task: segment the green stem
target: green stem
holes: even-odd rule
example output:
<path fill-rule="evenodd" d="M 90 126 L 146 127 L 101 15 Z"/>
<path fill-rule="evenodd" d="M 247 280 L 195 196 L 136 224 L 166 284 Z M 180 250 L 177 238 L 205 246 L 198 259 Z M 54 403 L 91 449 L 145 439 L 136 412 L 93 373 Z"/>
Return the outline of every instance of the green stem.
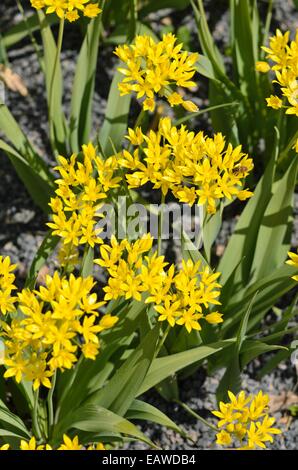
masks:
<path fill-rule="evenodd" d="M 45 69 L 43 60 L 42 55 L 40 51 L 40 49 L 34 36 L 31 28 L 28 21 L 23 7 L 20 1 L 21 0 L 16 0 L 17 6 L 21 14 L 27 30 L 31 41 L 36 53 L 39 63 L 40 67 L 43 72 L 45 72 Z"/>
<path fill-rule="evenodd" d="M 47 400 L 48 406 L 48 433 L 50 439 L 52 431 L 52 430 L 54 423 L 54 415 L 53 400 L 53 396 L 55 388 L 56 383 L 57 371 L 55 371 L 55 372 L 52 379 L 52 386 L 50 390 L 49 391 Z"/>
<path fill-rule="evenodd" d="M 32 416 L 33 432 L 38 441 L 42 439 L 42 436 L 38 420 L 38 415 L 39 395 L 39 389 L 37 389 L 34 393 L 34 404 Z"/>
<path fill-rule="evenodd" d="M 142 127 L 143 120 L 145 115 L 146 115 L 146 111 L 142 108 L 136 120 L 134 127 L 134 132 L 137 128 L 138 127 Z M 133 147 L 131 143 L 130 143 L 128 147 L 128 151 L 131 152 Z"/>
<path fill-rule="evenodd" d="M 84 250 L 82 261 L 80 272 L 80 276 L 84 277 L 83 274 L 83 272 L 86 260 L 89 253 L 89 248 L 92 248 L 88 245 L 90 244 L 86 244 Z"/>
<path fill-rule="evenodd" d="M 166 329 L 163 334 L 163 335 L 160 339 L 157 346 L 154 357 L 156 358 L 158 355 L 163 346 L 166 339 L 171 328 L 171 326 L 169 323 Z"/>
<path fill-rule="evenodd" d="M 54 129 L 52 124 L 53 122 L 52 110 L 53 106 L 54 90 L 55 79 L 57 70 L 58 63 L 60 58 L 62 47 L 64 28 L 64 17 L 60 20 L 56 52 L 52 74 L 51 78 L 49 94 L 48 111 L 48 115 L 50 130 L 50 139 L 53 149 L 55 149 L 55 144 Z M 57 150 L 54 151 L 57 153 Z"/>
<path fill-rule="evenodd" d="M 286 158 L 289 151 L 291 150 L 295 143 L 298 138 L 298 130 L 291 139 L 283 151 L 281 152 L 280 157 L 280 161 L 283 161 L 285 157 Z"/>
<path fill-rule="evenodd" d="M 3 38 L 0 31 L 0 64 L 2 61 L 7 68 L 9 66 L 9 62 L 8 60 L 6 48 L 4 44 Z"/>
<path fill-rule="evenodd" d="M 84 359 L 84 358 L 83 354 L 81 354 L 75 366 L 72 370 L 71 376 L 70 376 L 66 386 L 64 388 L 62 394 L 58 399 L 54 421 L 56 424 L 59 420 L 61 409 L 63 406 L 63 404 L 67 397 L 72 387 L 77 374 L 77 372 L 82 363 Z"/>
<path fill-rule="evenodd" d="M 143 121 L 143 119 L 146 113 L 146 112 L 142 107 L 142 109 L 139 114 L 136 121 L 134 128 L 135 131 L 137 127 L 141 127 L 141 125 Z"/>
<path fill-rule="evenodd" d="M 73 242 L 69 243 L 69 247 L 67 255 L 67 260 L 65 265 L 62 269 L 61 275 L 62 277 L 68 273 L 69 263 L 69 261 L 72 249 L 73 249 L 73 243 L 71 243 Z"/>
<path fill-rule="evenodd" d="M 269 36 L 271 20 L 272 18 L 273 0 L 269 0 L 268 4 L 268 8 L 266 17 L 266 21 L 265 25 L 263 38 L 262 43 L 264 45 L 266 44 Z"/>
<path fill-rule="evenodd" d="M 216 432 L 218 432 L 218 428 L 210 423 L 195 412 L 189 407 L 184 403 L 177 399 L 175 400 L 173 400 L 177 403 L 183 408 L 191 415 L 200 421 L 205 425 L 211 429 Z"/>
<path fill-rule="evenodd" d="M 162 234 L 163 222 L 163 214 L 164 216 L 163 206 L 165 202 L 165 196 L 162 192 L 161 201 L 161 206 L 159 210 L 158 219 L 158 256 L 162 255 L 161 254 L 162 248 L 162 238 L 163 232 Z"/>

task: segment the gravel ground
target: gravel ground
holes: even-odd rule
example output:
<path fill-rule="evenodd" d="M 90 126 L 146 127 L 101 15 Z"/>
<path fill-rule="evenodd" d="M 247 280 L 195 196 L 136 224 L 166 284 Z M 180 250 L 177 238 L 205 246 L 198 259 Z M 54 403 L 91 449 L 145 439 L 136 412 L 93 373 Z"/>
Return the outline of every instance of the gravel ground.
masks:
<path fill-rule="evenodd" d="M 150 424 L 141 425 L 143 432 L 155 443 L 163 449 L 167 450 L 200 449 L 207 450 L 220 448 L 214 443 L 214 432 L 175 403 L 165 402 L 157 393 L 152 391 L 142 398 L 163 412 L 175 422 L 186 432 L 191 439 L 187 440 L 175 432 L 166 428 Z M 216 425 L 216 421 L 209 410 L 216 410 L 215 393 L 222 373 L 218 372 L 211 377 L 207 377 L 204 370 L 200 369 L 192 377 L 180 382 L 179 386 L 180 394 L 180 400 L 202 417 Z M 255 366 L 252 362 L 248 371 L 243 376 L 243 389 L 249 393 L 257 393 L 260 389 L 269 394 L 274 404 L 279 403 L 281 397 L 295 389 L 296 383 L 294 367 L 290 364 L 282 364 L 271 374 L 264 377 L 261 382 L 254 379 L 255 373 Z M 272 412 L 278 426 L 284 432 L 275 438 L 274 442 L 270 448 L 281 450 L 297 449 L 298 440 L 297 436 L 298 426 L 298 420 L 291 418 L 285 410 L 279 409 Z M 138 442 L 128 445 L 133 449 L 145 449 L 146 445 Z"/>
<path fill-rule="evenodd" d="M 32 202 L 10 163 L 4 154 L 0 153 L 1 164 L 0 169 L 0 254 L 8 255 L 19 264 L 18 278 L 24 279 L 31 262 L 45 232 L 45 217 Z M 44 82 L 34 51 L 29 42 L 24 41 L 9 51 L 9 60 L 14 71 L 20 74 L 28 87 L 30 95 L 27 99 L 21 98 L 15 94 L 7 92 L 7 104 L 29 138 L 49 165 L 52 161 L 47 131 L 47 114 L 44 93 Z M 157 392 L 151 392 L 144 398 L 162 410 L 187 432 L 192 441 L 186 440 L 174 432 L 156 425 L 143 425 L 143 431 L 163 449 L 207 449 L 214 448 L 212 433 L 178 406 L 161 399 Z M 206 377 L 204 369 L 200 369 L 191 378 L 181 381 L 181 400 L 204 417 L 209 417 L 209 410 L 214 408 L 214 395 L 220 376 L 220 372 L 211 377 Z M 290 363 L 280 365 L 273 373 L 268 375 L 259 382 L 255 379 L 258 363 L 253 362 L 243 376 L 243 388 L 251 393 L 261 389 L 275 396 L 294 390 L 296 383 L 296 372 Z M 96 79 L 95 105 L 93 119 L 94 131 L 102 124 L 109 87 L 115 67 L 115 60 L 109 47 L 100 51 L 99 63 L 105 65 L 99 67 Z M 64 106 L 67 113 L 69 106 L 73 76 L 80 38 L 71 28 L 67 27 L 62 61 L 65 84 Z M 216 1 L 216 9 L 214 0 L 204 0 L 213 34 L 220 47 L 224 49 L 228 40 L 228 15 L 225 9 L 226 1 Z M 275 412 L 278 423 L 289 430 L 282 436 L 276 439 L 273 447 L 277 449 L 295 449 L 297 445 L 297 433 L 298 421 L 291 418 L 284 410 Z M 290 0 L 277 0 L 274 12 L 273 29 L 279 25 L 283 29 L 296 29 L 298 22 L 298 14 Z M 174 25 L 187 26 L 192 42 L 196 41 L 195 26 L 192 13 L 188 10 L 183 15 L 166 10 L 151 18 L 157 31 L 166 24 L 170 13 Z M 13 0 L 4 0 L 0 5 L 0 21 L 5 29 L 20 19 Z M 225 217 L 222 228 L 216 243 L 216 254 L 220 256 L 235 226 L 236 219 L 231 213 Z M 207 87 L 203 80 L 195 101 L 201 107 L 207 105 Z M 292 242 L 293 247 L 298 247 L 298 195 L 295 200 L 295 218 Z M 210 131 L 210 123 L 205 119 L 194 122 L 194 126 Z M 143 448 L 143 444 L 131 444 L 129 448 Z M 267 4 L 260 2 L 262 8 Z"/>

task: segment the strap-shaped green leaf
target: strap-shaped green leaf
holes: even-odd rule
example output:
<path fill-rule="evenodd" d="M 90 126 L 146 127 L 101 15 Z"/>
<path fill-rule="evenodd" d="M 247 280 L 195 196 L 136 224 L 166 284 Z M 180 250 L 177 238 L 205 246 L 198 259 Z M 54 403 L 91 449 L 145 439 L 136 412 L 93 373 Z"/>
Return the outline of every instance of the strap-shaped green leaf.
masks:
<path fill-rule="evenodd" d="M 60 443 L 63 434 L 68 432 L 71 429 L 75 429 L 87 432 L 98 433 L 102 432 L 113 433 L 119 433 L 137 438 L 138 439 L 145 442 L 150 446 L 155 447 L 154 445 L 136 426 L 126 419 L 101 406 L 92 404 L 86 404 L 75 411 L 71 412 L 62 420 L 58 423 L 54 429 L 53 436 L 53 445 Z"/>
<path fill-rule="evenodd" d="M 39 156 L 33 156 L 30 160 L 27 154 L 27 159 L 20 153 L 0 139 L 0 148 L 6 153 L 16 170 L 20 178 L 24 184 L 35 203 L 45 212 L 49 212 L 49 207 L 48 205 L 50 198 L 53 194 L 53 189 L 52 180 L 49 172 L 45 170 L 42 160 Z"/>
<path fill-rule="evenodd" d="M 87 30 L 79 55 L 77 62 L 72 92 L 70 120 L 70 141 L 72 152 L 78 152 L 83 144 L 88 142 L 90 137 L 92 110 L 92 106 L 94 94 L 94 87 L 100 37 L 102 30 L 102 16 L 100 15 L 88 24 Z"/>
<path fill-rule="evenodd" d="M 133 351 L 125 362 L 104 388 L 90 397 L 87 402 L 99 404 L 122 416 L 125 414 L 142 386 L 154 356 L 155 351 L 160 329 L 157 324 L 145 337 L 138 347 Z"/>
<path fill-rule="evenodd" d="M 155 359 L 152 364 L 147 375 L 138 392 L 138 396 L 144 393 L 151 388 L 155 386 L 167 377 L 192 364 L 198 362 L 219 352 L 232 345 L 235 341 L 235 339 L 231 339 L 227 340 L 197 347 L 190 350 L 167 356 Z"/>
<path fill-rule="evenodd" d="M 145 402 L 136 399 L 132 403 L 127 412 L 125 416 L 127 419 L 131 420 L 133 419 L 144 420 L 162 425 L 172 429 L 179 433 L 183 431 L 176 425 L 177 424 L 165 415 L 165 414 L 155 407 Z"/>

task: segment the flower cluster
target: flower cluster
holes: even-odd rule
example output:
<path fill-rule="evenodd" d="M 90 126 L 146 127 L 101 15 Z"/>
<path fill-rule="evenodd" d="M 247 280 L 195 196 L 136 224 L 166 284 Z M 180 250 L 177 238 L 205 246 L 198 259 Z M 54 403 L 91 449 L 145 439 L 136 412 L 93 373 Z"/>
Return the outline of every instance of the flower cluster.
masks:
<path fill-rule="evenodd" d="M 114 326 L 118 318 L 109 314 L 104 315 L 99 319 L 98 309 L 106 302 L 99 302 L 96 293 L 90 292 L 95 284 L 92 277 L 84 278 L 76 278 L 71 274 L 69 278 L 61 277 L 55 272 L 54 277 L 47 275 L 45 285 L 34 291 L 27 289 L 22 290 L 18 295 L 18 312 L 15 316 L 11 315 L 11 322 L 2 322 L 2 335 L 5 340 L 5 357 L 4 362 L 7 369 L 4 375 L 5 378 L 14 377 L 18 383 L 23 379 L 33 382 L 34 391 L 42 385 L 51 389 L 50 379 L 57 369 L 63 370 L 72 368 L 73 364 L 77 362 L 77 354 L 80 350 L 85 357 L 94 360 L 99 351 L 100 344 L 97 334 Z"/>
<path fill-rule="evenodd" d="M 66 18 L 70 22 L 74 22 L 80 18 L 80 11 L 85 17 L 92 18 L 97 17 L 102 10 L 98 7 L 98 2 L 95 3 L 89 0 L 30 0 L 32 7 L 38 10 L 45 8 L 46 14 L 50 14 L 54 13 L 61 19 Z"/>
<path fill-rule="evenodd" d="M 137 147 L 132 153 L 124 149 L 120 162 L 122 166 L 133 172 L 127 175 L 127 181 L 130 188 L 137 188 L 148 182 L 153 183 L 154 190 L 160 188 L 165 196 L 170 189 L 179 201 L 192 205 L 196 202 L 200 205 L 206 205 L 209 213 L 215 213 L 217 201 L 224 198 L 231 199 L 236 197 L 242 200 L 250 197 L 252 193 L 243 187 L 244 179 L 253 168 L 252 159 L 242 152 L 241 145 L 233 149 L 231 144 L 226 145 L 225 140 L 221 133 L 216 134 L 213 138 L 206 137 L 202 132 L 197 133 L 191 132 L 183 125 L 179 128 L 172 125 L 170 118 L 162 118 L 157 132 L 151 130 L 148 135 L 143 134 L 141 128 L 130 129 L 127 137 L 132 145 Z"/>
<path fill-rule="evenodd" d="M 271 65 L 267 62 L 262 61 L 257 63 L 256 67 L 258 71 L 267 73 L 271 69 L 275 74 L 275 79 L 273 83 L 277 83 L 280 88 L 283 100 L 278 96 L 272 94 L 267 100 L 267 104 L 274 109 L 278 109 L 282 107 L 284 101 L 286 108 L 286 113 L 298 116 L 298 28 L 296 31 L 296 35 L 295 40 L 289 41 L 290 32 L 288 30 L 284 35 L 278 28 L 275 36 L 271 37 L 269 47 L 262 47 L 266 54 L 266 58 L 271 61 Z"/>
<path fill-rule="evenodd" d="M 286 261 L 287 264 L 294 267 L 298 269 L 298 253 L 290 252 L 288 252 L 288 255 L 290 259 Z M 291 276 L 293 277 L 291 278 L 298 282 L 298 275 Z"/>
<path fill-rule="evenodd" d="M 182 261 L 182 268 L 177 271 L 174 265 L 168 266 L 163 256 L 148 253 L 152 249 L 153 239 L 148 233 L 140 239 L 133 243 L 123 239 L 119 244 L 113 236 L 110 245 L 101 245 L 100 250 L 101 258 L 94 261 L 108 270 L 110 277 L 107 285 L 104 289 L 105 293 L 105 300 L 116 299 L 120 297 L 133 298 L 139 301 L 144 300 L 146 304 L 153 303 L 156 311 L 159 315 L 158 321 L 167 321 L 170 326 L 179 325 L 184 325 L 187 331 L 202 330 L 199 320 L 204 319 L 211 324 L 222 323 L 222 314 L 216 312 L 208 313 L 207 309 L 211 305 L 218 305 L 219 290 L 220 286 L 217 282 L 220 273 L 211 273 L 208 268 L 200 269 L 200 262 L 194 263 L 190 260 Z"/>
<path fill-rule="evenodd" d="M 91 444 L 86 447 L 79 443 L 78 435 L 72 439 L 64 433 L 63 438 L 63 443 L 56 449 L 59 450 L 105 450 L 104 446 L 101 442 L 97 443 Z M 37 444 L 35 437 L 33 436 L 29 441 L 21 440 L 20 443 L 20 450 L 27 451 L 43 451 L 54 450 L 51 445 L 47 444 Z M 5 444 L 2 446 L 0 446 L 0 450 L 4 451 L 10 449 L 10 444 Z"/>
<path fill-rule="evenodd" d="M 3 314 L 9 313 L 14 311 L 15 309 L 14 305 L 16 298 L 12 296 L 12 291 L 16 289 L 14 284 L 15 276 L 13 272 L 17 265 L 12 265 L 9 257 L 4 258 L 0 255 L 0 312 Z"/>
<path fill-rule="evenodd" d="M 119 84 L 119 88 L 121 95 L 125 95 L 135 92 L 138 98 L 144 98 L 143 105 L 144 110 L 154 111 L 155 107 L 155 94 L 166 98 L 168 102 L 171 106 L 182 105 L 186 110 L 194 112 L 199 108 L 191 101 L 184 101 L 182 95 L 177 91 L 177 87 L 193 88 L 196 84 L 191 80 L 196 71 L 195 65 L 199 57 L 197 53 L 189 53 L 186 51 L 182 51 L 183 44 L 176 44 L 177 38 L 171 33 L 163 35 L 163 39 L 156 43 L 153 38 L 149 36 L 136 36 L 134 44 L 128 45 L 118 46 L 115 51 L 120 60 L 126 64 L 126 68 L 119 68 L 119 70 L 125 77 L 123 81 Z"/>
<path fill-rule="evenodd" d="M 241 391 L 237 397 L 230 390 L 228 393 L 230 399 L 229 403 L 220 402 L 218 411 L 211 412 L 219 419 L 218 428 L 223 428 L 217 435 L 217 443 L 223 446 L 230 446 L 234 444 L 236 448 L 243 450 L 252 450 L 258 447 L 266 448 L 266 442 L 273 442 L 272 434 L 278 434 L 282 431 L 272 427 L 276 419 L 268 416 L 268 410 L 269 396 L 261 391 L 256 396 L 246 396 L 245 392 Z"/>
<path fill-rule="evenodd" d="M 86 244 L 94 247 L 96 243 L 100 243 L 103 241 L 98 236 L 101 230 L 96 228 L 97 221 L 102 215 L 99 211 L 103 201 L 107 196 L 108 191 L 119 186 L 119 182 L 121 178 L 113 175 L 119 166 L 115 155 L 105 160 L 97 155 L 95 147 L 91 143 L 82 146 L 83 157 L 74 153 L 69 160 L 61 156 L 59 158 L 60 165 L 55 168 L 60 174 L 60 178 L 55 181 L 58 186 L 55 198 L 51 198 L 50 206 L 53 212 L 53 221 L 47 224 L 53 230 L 53 234 L 61 237 L 64 244 L 68 246 L 70 252 L 73 252 L 73 248 L 81 244 Z"/>

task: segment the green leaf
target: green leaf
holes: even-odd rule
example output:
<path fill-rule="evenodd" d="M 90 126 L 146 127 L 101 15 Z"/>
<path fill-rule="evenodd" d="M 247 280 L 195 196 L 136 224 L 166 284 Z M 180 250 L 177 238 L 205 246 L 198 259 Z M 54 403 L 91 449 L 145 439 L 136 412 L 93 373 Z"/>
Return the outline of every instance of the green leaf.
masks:
<path fill-rule="evenodd" d="M 50 106 L 50 91 L 53 84 L 53 89 L 51 113 L 51 133 L 53 134 L 55 147 L 53 150 L 62 154 L 66 154 L 66 140 L 68 131 L 67 130 L 66 121 L 62 106 L 63 84 L 61 66 L 60 62 L 56 63 L 57 47 L 50 26 L 48 15 L 45 15 L 42 10 L 38 10 L 38 14 L 41 26 L 41 34 L 43 43 L 45 71 L 45 77 L 47 94 L 48 106 Z M 54 72 L 55 67 L 55 76 L 53 76 Z"/>
<path fill-rule="evenodd" d="M 90 247 L 89 247 L 86 252 L 83 259 L 82 264 L 82 269 L 81 273 L 82 277 L 87 278 L 85 277 L 91 276 L 93 275 L 94 257 L 94 248 Z"/>
<path fill-rule="evenodd" d="M 14 438 L 21 439 L 19 440 L 24 439 L 25 436 L 24 435 L 13 432 L 6 429 L 1 429 L 0 427 L 0 437 Z"/>
<path fill-rule="evenodd" d="M 217 210 L 215 214 L 206 214 L 204 218 L 203 229 L 202 235 L 204 247 L 204 252 L 209 263 L 210 263 L 211 259 L 211 249 L 221 228 L 222 220 L 223 205 L 221 203 L 220 206 Z"/>
<path fill-rule="evenodd" d="M 199 59 L 196 64 L 196 68 L 198 73 L 203 76 L 211 80 L 213 80 L 217 81 L 218 79 L 212 63 L 208 57 L 206 55 L 200 54 Z"/>
<path fill-rule="evenodd" d="M 261 341 L 255 340 L 246 340 L 243 346 L 243 350 L 241 352 L 241 364 L 242 368 L 244 367 L 255 358 L 262 354 L 276 350 L 283 350 L 287 351 L 288 349 L 286 347 L 279 345 L 273 345 L 267 344 Z"/>
<path fill-rule="evenodd" d="M 253 103 L 252 97 L 256 100 L 258 98 L 257 93 L 258 88 L 255 68 L 255 64 L 259 55 L 259 38 L 258 40 L 259 30 L 257 18 L 255 13 L 256 5 L 251 8 L 249 0 L 231 0 L 231 14 L 232 42 L 234 65 L 234 69 L 237 75 L 237 81 L 244 95 L 249 97 Z"/>
<path fill-rule="evenodd" d="M 127 419 L 131 420 L 135 419 L 148 421 L 162 425 L 174 430 L 179 433 L 183 431 L 176 425 L 177 424 L 165 415 L 165 414 L 155 407 L 145 402 L 136 399 L 132 403 L 127 412 L 125 416 Z"/>
<path fill-rule="evenodd" d="M 102 18 L 100 14 L 98 17 L 89 23 L 87 30 L 78 58 L 73 86 L 71 103 L 70 124 L 70 139 L 71 147 L 73 152 L 78 152 L 83 144 L 88 142 L 90 138 L 91 122 L 96 68 L 98 55 L 99 41 L 102 30 Z"/>
<path fill-rule="evenodd" d="M 227 392 L 230 391 L 236 393 L 240 390 L 241 386 L 241 375 L 242 369 L 240 359 L 240 354 L 243 343 L 245 339 L 247 330 L 249 317 L 251 313 L 252 307 L 258 293 L 257 291 L 254 296 L 250 302 L 246 311 L 240 323 L 239 329 L 237 335 L 236 342 L 232 352 L 231 359 L 227 366 L 226 370 L 218 386 L 216 394 L 218 403 L 219 402 L 227 398 Z"/>
<path fill-rule="evenodd" d="M 131 99 L 131 95 L 121 96 L 117 85 L 122 81 L 123 77 L 118 70 L 114 76 L 110 89 L 104 123 L 99 133 L 98 139 L 104 154 L 108 156 L 114 153 L 114 146 L 118 151 L 121 147 L 122 141 L 127 128 L 128 117 Z"/>
<path fill-rule="evenodd" d="M 53 236 L 51 232 L 48 232 L 38 250 L 34 258 L 30 267 L 28 276 L 26 282 L 26 287 L 33 289 L 35 285 L 37 276 L 40 270 L 45 264 L 48 258 L 53 252 L 55 248 L 59 241 L 59 237 Z"/>
<path fill-rule="evenodd" d="M 199 249 L 190 239 L 186 232 L 183 229 L 182 238 L 182 255 L 184 260 L 190 259 L 195 263 L 199 261 L 201 262 L 203 268 L 207 266 L 210 267 L 207 261 L 202 254 Z"/>
<path fill-rule="evenodd" d="M 174 121 L 173 124 L 174 126 L 178 126 L 185 123 L 186 122 L 190 121 L 196 117 L 213 111 L 219 109 L 229 107 L 236 107 L 238 104 L 238 102 L 231 102 L 227 103 L 223 103 L 215 106 L 211 106 L 200 110 L 200 111 L 194 113 L 190 113 L 183 117 L 179 119 Z"/>
<path fill-rule="evenodd" d="M 61 441 L 61 437 L 71 429 L 76 429 L 88 432 L 98 433 L 105 432 L 120 433 L 134 437 L 146 443 L 150 446 L 155 447 L 153 443 L 134 425 L 129 421 L 105 408 L 97 405 L 88 404 L 72 412 L 55 426 L 53 434 L 54 436 L 54 445 Z"/>
<path fill-rule="evenodd" d="M 221 331 L 224 337 L 229 337 L 234 331 L 236 326 L 240 321 L 245 310 L 245 307 L 249 301 L 255 294 L 258 290 L 258 296 L 254 304 L 248 327 L 248 332 L 259 323 L 267 311 L 275 305 L 276 301 L 280 299 L 280 297 L 291 289 L 296 286 L 296 282 L 290 278 L 297 273 L 297 270 L 287 265 L 283 264 L 272 273 L 264 278 L 253 284 L 242 291 L 242 298 L 238 300 L 238 294 L 235 298 L 231 297 L 230 301 L 223 305 L 223 311 L 225 318 L 225 322 L 222 324 Z"/>
<path fill-rule="evenodd" d="M 140 17 L 145 17 L 149 14 L 153 12 L 158 11 L 162 9 L 169 8 L 177 10 L 182 10 L 186 8 L 187 8 L 190 3 L 190 0 L 147 0 L 146 5 L 141 9 L 140 13 Z"/>
<path fill-rule="evenodd" d="M 198 362 L 223 350 L 235 342 L 235 339 L 230 339 L 228 340 L 209 344 L 197 347 L 190 350 L 155 359 L 152 364 L 147 375 L 138 392 L 138 396 L 144 393 L 151 388 L 157 385 L 163 380 L 188 366 L 196 362 Z"/>
<path fill-rule="evenodd" d="M 258 184 L 251 199 L 247 203 L 239 219 L 234 232 L 230 238 L 227 246 L 218 266 L 218 271 L 221 272 L 221 283 L 223 287 L 221 295 L 221 301 L 223 305 L 230 304 L 230 300 L 233 295 L 238 295 L 239 300 L 243 298 L 243 289 L 246 288 L 251 276 L 251 268 L 254 256 L 255 248 L 259 233 L 259 229 L 262 223 L 265 211 L 272 195 L 272 190 L 277 154 L 274 154 L 266 168 L 265 172 Z"/>
<path fill-rule="evenodd" d="M 26 18 L 26 21 L 22 20 L 7 30 L 4 35 L 2 39 L 6 48 L 9 48 L 19 42 L 23 40 L 28 34 L 28 26 L 32 32 L 40 29 L 40 25 L 37 13 L 34 13 Z M 50 25 L 55 24 L 59 22 L 57 15 L 51 15 L 47 18 Z"/>
<path fill-rule="evenodd" d="M 6 429 L 12 432 L 17 432 L 19 436 L 23 438 L 26 437 L 24 438 L 30 437 L 30 434 L 22 420 L 18 416 L 13 413 L 0 401 L 0 426 L 1 428 L 1 424 L 5 425 Z"/>
<path fill-rule="evenodd" d="M 275 369 L 277 368 L 278 364 L 288 359 L 291 353 L 289 350 L 285 350 L 283 349 L 279 351 L 274 355 L 274 356 L 270 358 L 257 374 L 258 381 L 259 380 L 261 380 L 265 375 L 270 373 Z"/>
<path fill-rule="evenodd" d="M 116 307 L 112 308 L 114 302 L 110 302 L 111 309 L 109 313 L 119 315 L 119 320 L 114 328 L 101 335 L 101 344 L 102 350 L 93 362 L 84 358 L 70 371 L 63 374 L 58 380 L 59 396 L 57 416 L 62 417 L 66 415 L 69 411 L 76 408 L 88 397 L 100 390 L 114 372 L 117 365 L 117 360 L 121 354 L 121 349 L 129 347 L 133 336 L 139 326 L 141 314 L 147 314 L 144 310 L 144 306 L 141 302 L 133 301 L 130 305 L 125 302 L 121 313 L 117 312 Z"/>
<path fill-rule="evenodd" d="M 44 166 L 40 157 L 32 155 L 31 159 L 27 153 L 27 159 L 24 158 L 22 154 L 17 151 L 12 147 L 0 139 L 0 147 L 7 155 L 15 168 L 18 175 L 24 184 L 30 195 L 34 201 L 45 213 L 49 213 L 49 207 L 48 205 L 50 198 L 53 194 L 53 190 L 52 179 L 48 172 L 44 170 Z M 1 116 L 1 109 L 0 114 Z"/>
<path fill-rule="evenodd" d="M 254 252 L 254 258 L 251 269 L 252 276 L 251 282 L 261 278 L 273 272 L 280 264 L 286 260 L 288 249 L 289 251 L 291 240 L 293 204 L 293 195 L 296 183 L 297 167 L 298 162 L 295 158 L 284 175 L 273 187 L 273 195 L 266 209 L 259 229 L 257 241 Z"/>
<path fill-rule="evenodd" d="M 157 324 L 145 337 L 138 347 L 130 354 L 128 358 L 119 370 L 115 374 L 103 389 L 96 393 L 88 399 L 87 403 L 97 403 L 104 407 L 109 409 L 122 416 L 125 414 L 133 400 L 136 396 L 143 383 L 154 356 L 157 340 L 159 336 L 160 327 Z"/>
<path fill-rule="evenodd" d="M 123 24 L 117 24 L 115 28 L 111 34 L 105 38 L 104 39 L 104 44 L 107 45 L 114 45 L 116 46 L 121 45 L 127 43 L 127 24 L 125 23 Z M 140 22 L 141 21 L 137 21 L 136 24 L 136 31 L 138 35 L 147 35 L 152 37 L 157 40 L 157 37 L 149 26 Z"/>
<path fill-rule="evenodd" d="M 191 3 L 194 13 L 195 20 L 197 25 L 198 33 L 200 44 L 205 55 L 211 62 L 213 67 L 217 74 L 224 75 L 225 71 L 223 62 L 222 57 L 216 45 L 208 26 L 202 0 L 197 0 L 198 8 L 192 0 L 191 0 Z"/>
<path fill-rule="evenodd" d="M 239 96 L 237 96 L 236 92 L 232 92 L 227 88 L 223 82 L 212 80 L 209 84 L 209 101 L 211 108 L 211 112 L 210 112 L 212 124 L 215 132 L 221 132 L 226 138 L 228 142 L 235 146 L 236 146 L 244 142 L 240 142 L 239 131 L 239 125 L 241 117 L 245 114 L 242 101 Z M 220 107 L 222 103 L 234 103 L 236 100 L 239 106 L 230 108 L 224 107 Z"/>

